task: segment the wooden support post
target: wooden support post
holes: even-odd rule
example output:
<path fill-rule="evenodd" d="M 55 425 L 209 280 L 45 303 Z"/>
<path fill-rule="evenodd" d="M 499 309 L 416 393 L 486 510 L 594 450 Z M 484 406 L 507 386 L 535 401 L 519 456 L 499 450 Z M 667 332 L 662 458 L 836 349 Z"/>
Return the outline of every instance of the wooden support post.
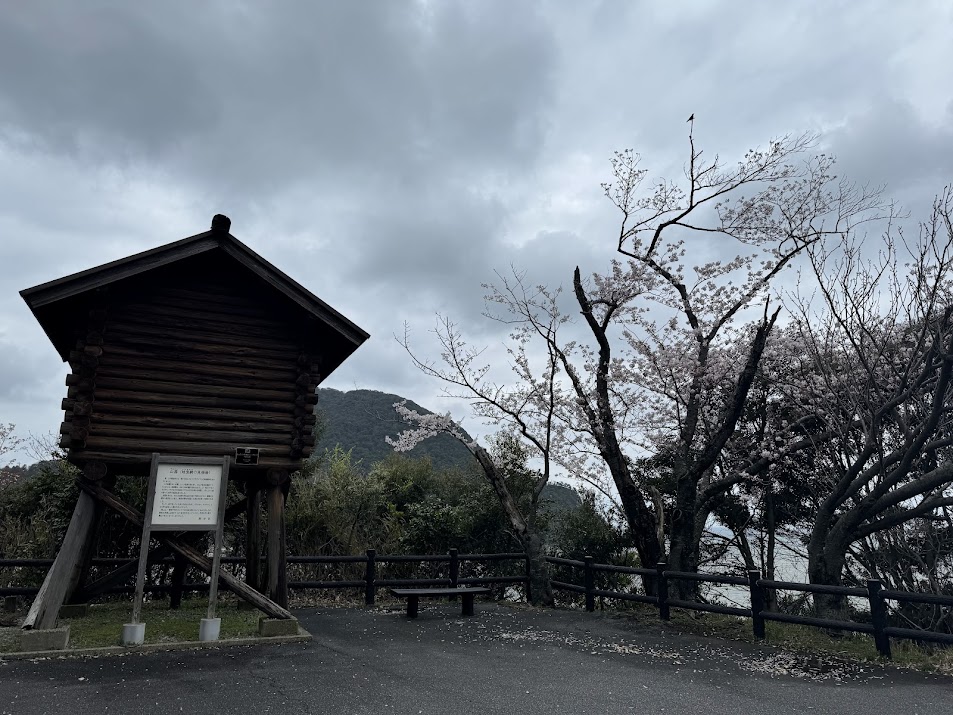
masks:
<path fill-rule="evenodd" d="M 475 594 L 471 593 L 467 593 L 463 595 L 462 611 L 461 616 L 474 616 L 474 602 Z"/>
<path fill-rule="evenodd" d="M 595 596 L 593 592 L 595 587 L 594 578 L 594 558 L 591 556 L 584 556 L 584 578 L 585 600 L 585 607 L 587 612 L 593 612 L 595 608 Z"/>
<path fill-rule="evenodd" d="M 880 579 L 867 579 L 867 586 L 868 596 L 875 643 L 878 654 L 888 659 L 892 657 L 889 637 L 886 632 L 890 622 L 885 600 L 882 594 L 883 587 Z"/>
<path fill-rule="evenodd" d="M 366 554 L 365 583 L 365 605 L 375 605 L 376 589 L 375 583 L 376 577 L 376 549 L 367 549 Z"/>
<path fill-rule="evenodd" d="M 452 547 L 449 551 L 449 562 L 448 575 L 450 582 L 450 587 L 455 589 L 458 585 L 459 573 L 459 559 L 458 550 Z M 452 595 L 447 599 L 450 601 L 456 601 L 458 596 Z"/>
<path fill-rule="evenodd" d="M 667 622 L 670 618 L 670 607 L 668 603 L 668 580 L 664 573 L 667 568 L 667 563 L 663 562 L 659 562 L 656 566 L 657 582 L 657 603 L 659 610 L 659 617 Z"/>
<path fill-rule="evenodd" d="M 73 572 L 65 594 L 65 603 L 83 603 L 87 602 L 83 593 L 85 584 L 89 576 L 92 559 L 94 555 L 98 533 L 102 524 L 105 508 L 106 507 L 97 501 L 89 536 L 86 540 L 78 557 L 77 566 Z"/>
<path fill-rule="evenodd" d="M 280 473 L 270 473 L 267 499 L 268 511 L 267 527 L 268 531 L 267 565 L 268 573 L 268 597 L 282 607 L 287 608 L 287 588 L 284 522 L 284 508 L 285 496 L 281 486 L 287 479 L 287 472 L 274 471 Z"/>
<path fill-rule="evenodd" d="M 261 487 L 249 480 L 247 488 L 246 517 L 245 581 L 248 585 L 257 590 L 262 590 L 261 557 Z"/>
<path fill-rule="evenodd" d="M 97 501 L 84 491 L 81 491 L 67 530 L 63 543 L 22 625 L 25 630 L 35 629 L 40 630 L 52 629 L 55 625 L 60 608 L 72 592 L 81 577 L 86 558 L 95 539 L 96 528 Z"/>
<path fill-rule="evenodd" d="M 185 579 L 188 568 L 188 564 L 181 554 L 175 554 L 171 580 L 170 602 L 169 607 L 174 610 L 180 608 L 181 604 Z"/>
<path fill-rule="evenodd" d="M 763 614 L 765 607 L 765 591 L 763 587 L 758 584 L 762 574 L 757 570 L 748 570 L 749 591 L 752 615 L 753 631 L 755 637 L 762 640 L 766 638 L 765 621 Z"/>

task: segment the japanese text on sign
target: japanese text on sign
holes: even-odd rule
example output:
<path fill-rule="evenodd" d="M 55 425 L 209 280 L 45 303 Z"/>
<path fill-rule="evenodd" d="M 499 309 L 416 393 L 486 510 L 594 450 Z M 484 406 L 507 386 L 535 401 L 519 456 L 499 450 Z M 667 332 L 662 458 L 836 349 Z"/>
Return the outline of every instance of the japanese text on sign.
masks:
<path fill-rule="evenodd" d="M 199 525 L 214 527 L 217 523 L 219 498 L 222 478 L 222 467 L 215 465 L 190 465 L 158 464 L 151 521 L 154 526 Z"/>

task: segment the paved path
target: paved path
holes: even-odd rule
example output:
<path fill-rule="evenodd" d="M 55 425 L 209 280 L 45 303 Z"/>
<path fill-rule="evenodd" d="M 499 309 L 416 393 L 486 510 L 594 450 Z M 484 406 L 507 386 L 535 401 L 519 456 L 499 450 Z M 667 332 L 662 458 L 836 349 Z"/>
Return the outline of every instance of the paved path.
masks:
<path fill-rule="evenodd" d="M 953 715 L 953 679 L 869 666 L 816 662 L 771 649 L 674 635 L 653 624 L 637 626 L 615 618 L 566 611 L 540 612 L 478 603 L 476 618 L 459 619 L 459 605 L 425 602 L 419 619 L 409 622 L 398 609 L 325 608 L 299 611 L 299 619 L 316 637 L 312 643 L 90 658 L 0 662 L 0 713 L 94 715 L 102 713 L 215 713 L 346 713 L 551 715 L 555 713 L 700 713 L 707 715 L 747 713 L 836 713 Z"/>

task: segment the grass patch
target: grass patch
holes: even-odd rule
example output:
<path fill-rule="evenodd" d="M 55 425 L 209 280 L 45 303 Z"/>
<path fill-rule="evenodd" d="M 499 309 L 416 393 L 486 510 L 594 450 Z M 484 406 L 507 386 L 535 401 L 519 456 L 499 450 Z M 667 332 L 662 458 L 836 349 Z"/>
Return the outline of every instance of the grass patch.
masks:
<path fill-rule="evenodd" d="M 766 639 L 760 642 L 752 633 L 751 620 L 732 616 L 688 611 L 675 608 L 671 609 L 671 620 L 667 623 L 660 621 L 656 607 L 634 604 L 632 608 L 620 609 L 617 614 L 633 617 L 641 623 L 654 621 L 680 633 L 780 647 L 792 651 L 835 657 L 852 661 L 877 662 L 929 672 L 953 675 L 953 649 L 931 644 L 920 645 L 908 640 L 891 639 L 892 660 L 885 660 L 878 655 L 872 636 L 867 634 L 847 633 L 835 638 L 820 628 L 770 621 L 766 623 Z"/>
<path fill-rule="evenodd" d="M 146 624 L 145 644 L 198 641 L 199 621 L 207 615 L 208 600 L 204 598 L 183 599 L 180 610 L 169 610 L 167 601 L 154 601 L 143 604 L 142 619 Z M 132 611 L 132 602 L 121 602 L 92 604 L 86 617 L 59 620 L 58 626 L 69 625 L 70 636 L 67 650 L 120 645 L 122 626 L 130 620 Z M 220 639 L 230 639 L 256 637 L 258 633 L 258 620 L 262 614 L 259 610 L 239 609 L 235 600 L 223 600 L 216 605 L 216 616 L 221 618 Z M 20 650 L 19 635 L 21 630 L 17 626 L 0 628 L 0 652 L 16 652 Z M 19 614 L 18 624 L 24 614 Z"/>

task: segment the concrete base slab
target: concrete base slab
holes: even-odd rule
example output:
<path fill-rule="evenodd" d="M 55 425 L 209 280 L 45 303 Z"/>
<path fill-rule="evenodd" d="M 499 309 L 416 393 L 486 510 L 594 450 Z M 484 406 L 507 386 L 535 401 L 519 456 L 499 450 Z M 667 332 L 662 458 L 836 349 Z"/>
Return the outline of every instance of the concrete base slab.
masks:
<path fill-rule="evenodd" d="M 295 619 L 278 619 L 263 617 L 259 618 L 259 635 L 263 637 L 268 637 L 290 635 L 296 635 L 298 632 L 298 621 Z"/>
<path fill-rule="evenodd" d="M 142 645 L 144 641 L 145 629 L 145 623 L 136 623 L 132 624 L 124 624 L 122 631 L 121 642 L 124 646 L 135 645 Z"/>
<path fill-rule="evenodd" d="M 136 653 L 154 653 L 214 648 L 218 650 L 229 646 L 270 645 L 279 645 L 303 643 L 312 641 L 312 635 L 300 629 L 298 634 L 291 636 L 281 636 L 266 638 L 256 636 L 221 640 L 205 643 L 197 641 L 147 643 L 136 648 Z M 27 660 L 46 657 L 95 657 L 111 655 L 124 656 L 130 654 L 130 648 L 125 646 L 102 647 L 56 650 L 0 653 L 0 661 L 15 660 Z"/>
<path fill-rule="evenodd" d="M 89 612 L 89 603 L 83 604 L 65 604 L 60 608 L 59 617 L 61 619 L 80 618 L 88 616 Z"/>
<path fill-rule="evenodd" d="M 33 630 L 25 630 L 21 632 L 20 645 L 22 651 L 31 651 L 62 650 L 66 648 L 69 640 L 69 626 L 64 626 L 55 629 Z"/>
<path fill-rule="evenodd" d="M 221 628 L 221 618 L 205 618 L 200 620 L 199 637 L 199 641 L 203 642 L 218 641 Z"/>

